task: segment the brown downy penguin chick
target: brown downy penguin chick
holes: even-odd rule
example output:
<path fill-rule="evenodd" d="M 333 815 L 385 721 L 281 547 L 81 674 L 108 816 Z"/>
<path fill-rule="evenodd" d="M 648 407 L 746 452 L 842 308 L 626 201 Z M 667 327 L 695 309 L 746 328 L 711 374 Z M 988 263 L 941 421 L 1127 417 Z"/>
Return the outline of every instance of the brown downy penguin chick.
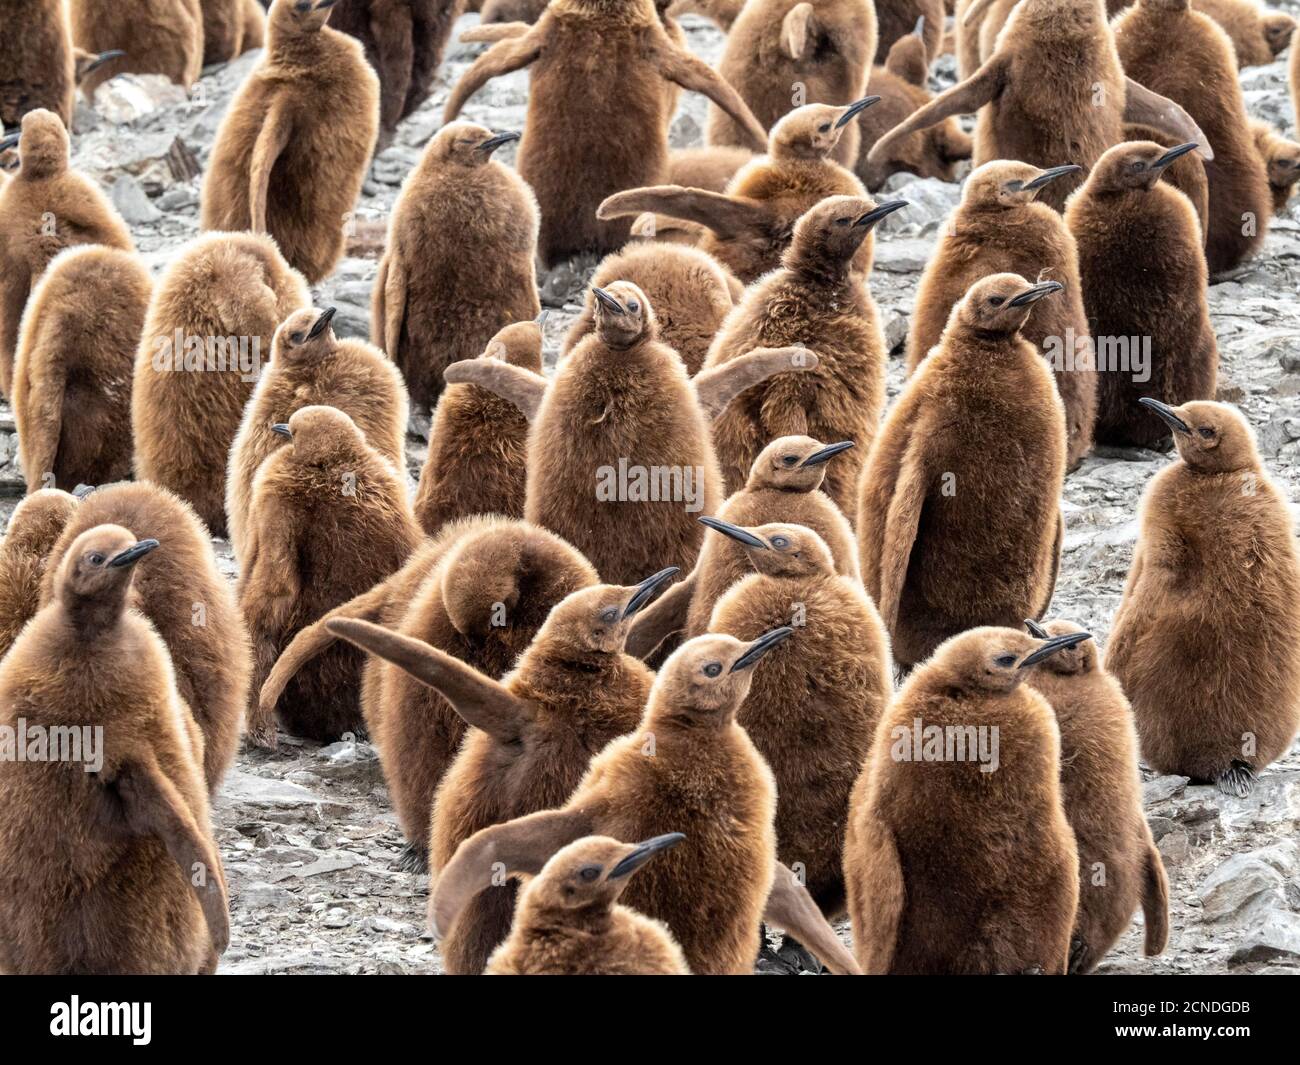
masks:
<path fill-rule="evenodd" d="M 630 845 L 602 836 L 586 837 L 564 847 L 548 860 L 537 876 L 522 890 L 510 934 L 489 959 L 486 975 L 690 975 L 685 958 L 665 925 L 617 903 L 631 875 L 656 855 L 684 841 L 681 833 L 670 833 Z"/>
<path fill-rule="evenodd" d="M 260 62 L 242 84 L 217 132 L 202 190 L 201 227 L 205 230 L 266 232 L 273 236 L 287 261 L 314 285 L 330 274 L 343 254 L 347 222 L 360 192 L 378 135 L 378 81 L 356 39 L 325 26 L 333 0 L 275 0 L 268 20 L 268 47 Z"/>
<path fill-rule="evenodd" d="M 132 588 L 130 604 L 147 618 L 167 646 L 174 669 L 176 687 L 202 733 L 203 748 L 195 753 L 210 791 L 214 793 L 238 748 L 251 672 L 249 640 L 231 585 L 219 571 L 209 535 L 188 505 L 164 489 L 145 482 L 112 485 L 92 492 L 81 501 L 51 553 L 42 588 L 42 605 L 55 598 L 55 573 L 77 537 L 98 525 L 113 524 L 140 530 L 137 535 L 164 542 L 167 548 L 139 566 Z"/>
<path fill-rule="evenodd" d="M 748 528 L 706 517 L 709 527 L 742 545 L 754 571 L 719 598 L 706 631 L 749 641 L 778 623 L 796 626 L 797 636 L 772 653 L 772 661 L 757 674 L 735 718 L 773 770 L 778 796 L 776 817 L 777 853 L 783 864 L 803 869 L 803 880 L 817 905 L 830 917 L 843 912 L 845 901 L 842 857 L 851 790 L 870 749 L 875 728 L 893 693 L 888 639 L 875 608 L 857 580 L 836 573 L 829 549 L 816 533 L 802 526 L 771 523 Z"/>
<path fill-rule="evenodd" d="M 649 865 L 624 891 L 627 905 L 666 924 L 678 942 L 693 973 L 704 975 L 752 973 L 760 945 L 759 924 L 765 919 L 787 930 L 836 972 L 852 973 L 858 969 L 794 874 L 776 860 L 775 787 L 770 770 L 735 716 L 750 687 L 750 668 L 794 631 L 783 626 L 748 644 L 721 634 L 697 638 L 681 646 L 660 668 L 638 731 L 614 741 L 594 757 L 585 777 L 564 806 L 480 831 L 462 843 L 436 882 L 429 904 L 434 934 L 453 932 L 466 903 L 494 883 L 494 872 L 535 876 L 555 852 L 581 837 L 595 834 L 641 840 L 671 831 L 670 823 L 687 836 L 683 843 Z"/>
<path fill-rule="evenodd" d="M 276 328 L 295 311 L 310 306 L 310 293 L 302 276 L 285 262 L 273 240 L 263 234 L 203 234 L 177 252 L 163 272 L 153 296 L 135 363 L 130 404 L 136 476 L 167 487 L 191 504 L 214 536 L 226 536 L 226 471 L 231 448 L 259 373 L 271 354 Z"/>
<path fill-rule="evenodd" d="M 65 125 L 71 127 L 76 81 L 71 37 L 64 11 L 64 0 L 0 0 L 0 24 L 6 28 L 0 36 L 0 127 L 16 127 L 28 111 L 41 108 L 59 115 Z"/>
<path fill-rule="evenodd" d="M 1211 275 L 1232 268 L 1259 248 L 1267 229 L 1271 202 L 1265 166 L 1253 144 L 1231 43 L 1212 18 L 1188 8 L 1188 0 L 1140 0 L 1116 19 L 1113 36 L 1127 75 L 1152 90 L 1177 101 L 1203 130 L 1215 154 L 1207 163 L 1210 215 L 1204 253 Z"/>
<path fill-rule="evenodd" d="M 1064 409 L 1044 359 L 1020 334 L 1035 301 L 1062 291 L 1056 280 L 1032 284 L 1017 274 L 996 274 L 977 282 L 955 308 L 940 343 L 918 367 L 884 421 L 862 475 L 857 526 L 863 581 L 890 633 L 895 660 L 905 668 L 922 661 L 950 636 L 978 626 L 1041 616 L 1052 596 L 1064 532 L 1059 503 L 1065 468 L 1066 440 Z"/>
<path fill-rule="evenodd" d="M 798 218 L 827 197 L 840 195 L 861 196 L 866 193 L 855 174 L 827 156 L 856 116 L 879 98 L 867 97 L 845 107 L 810 104 L 787 114 L 771 131 L 769 155 L 758 157 L 738 172 L 724 194 L 668 185 L 626 190 L 606 199 L 597 210 L 600 217 L 610 218 L 652 211 L 705 227 L 699 246 L 727 267 L 746 285 L 779 266 Z M 865 275 L 870 269 L 869 252 L 865 249 L 855 267 Z"/>
<path fill-rule="evenodd" d="M 444 388 L 443 372 L 452 362 L 478 356 L 496 333 L 509 324 L 537 317 L 540 307 L 535 278 L 538 214 L 533 194 L 514 171 L 490 158 L 496 149 L 519 138 L 517 133 L 496 133 L 472 123 L 456 122 L 442 128 L 431 140 L 418 165 L 407 178 L 393 211 L 387 246 L 373 290 L 370 339 L 398 365 L 414 403 L 421 408 L 435 406 Z M 430 257 L 429 250 L 454 244 L 464 249 L 461 254 Z"/>
<path fill-rule="evenodd" d="M 632 587 L 598 585 L 576 591 L 556 606 L 513 670 L 500 682 L 428 645 L 360 620 L 328 621 L 328 630 L 395 664 L 440 693 L 469 727 L 460 751 L 438 786 L 430 827 L 430 865 L 435 876 L 450 861 L 458 846 L 480 829 L 563 804 L 582 779 L 593 754 L 638 726 L 655 676 L 641 661 L 624 653 L 624 643 L 636 614 L 677 571 L 670 567 Z M 480 974 L 492 952 L 509 933 L 516 892 L 513 884 L 500 891 L 493 886 L 468 903 L 440 947 L 447 972 L 462 975 Z"/>
<path fill-rule="evenodd" d="M 367 620 L 453 656 L 489 677 L 503 678 L 533 640 L 554 606 L 571 593 L 597 583 L 596 570 L 569 543 L 537 526 L 492 516 L 480 516 L 451 523 L 415 551 L 400 571 L 301 630 L 278 659 L 260 694 L 261 712 L 269 717 L 286 683 L 304 663 L 330 646 L 337 637 L 326 626 L 337 618 Z M 467 725 L 439 693 L 380 657 L 366 657 L 360 698 L 370 737 L 380 755 L 393 805 L 409 847 L 402 860 L 409 868 L 426 869 L 434 791 L 458 752 Z"/>
<path fill-rule="evenodd" d="M 699 372 L 714 338 L 733 306 L 733 286 L 739 286 L 736 278 L 712 256 L 696 248 L 653 242 L 632 245 L 603 259 L 591 278 L 591 286 L 604 289 L 619 280 L 630 282 L 642 290 L 656 311 L 660 339 L 680 356 L 689 376 Z M 582 313 L 572 323 L 561 348 L 562 359 L 594 329 L 597 299 L 593 288 L 588 289 Z"/>
<path fill-rule="evenodd" d="M 75 488 L 79 484 L 107 483 L 129 478 L 132 466 L 132 443 L 129 427 L 132 370 L 153 286 L 148 269 L 136 253 L 95 245 L 70 248 L 52 261 L 33 291 L 24 314 L 9 392 L 18 434 L 19 460 L 29 492 L 39 487 Z"/>
<path fill-rule="evenodd" d="M 76 46 L 94 54 L 120 49 L 121 54 L 88 75 L 79 85 L 89 100 L 99 86 L 119 74 L 160 74 L 188 89 L 199 77 L 204 61 L 204 16 L 199 0 L 66 0 L 72 37 Z"/>
<path fill-rule="evenodd" d="M 1065 812 L 1075 836 L 1079 861 L 1079 898 L 1071 944 L 1069 972 L 1091 973 L 1128 927 L 1138 906 L 1143 907 L 1146 957 L 1161 954 L 1168 939 L 1168 887 L 1164 867 L 1143 812 L 1136 734 L 1130 706 L 1118 681 L 1100 665 L 1094 642 L 1086 641 L 1057 652 L 1031 668 L 1026 681 L 1050 703 L 1060 731 L 1061 786 Z M 1027 620 L 1026 627 L 1035 638 L 1043 640 L 1083 631 L 1070 622 L 1050 621 L 1041 625 Z"/>
<path fill-rule="evenodd" d="M 0 834 L 0 971 L 15 974 L 212 974 L 230 938 L 224 874 L 211 833 L 198 736 L 176 686 L 166 646 L 146 619 L 127 607 L 134 565 L 160 544 L 106 524 L 78 535 L 59 568 L 52 598 L 20 636 L 0 666 L 0 722 L 11 733 L 24 721 L 28 730 L 74 731 L 79 759 L 0 760 L 0 798 L 5 814 Z M 76 741 L 94 730 L 94 750 Z"/>
<path fill-rule="evenodd" d="M 565 537 L 589 558 L 605 580 L 629 583 L 663 561 L 689 573 L 695 562 L 703 532 L 695 517 L 716 510 L 722 499 L 721 481 L 710 437 L 710 421 L 739 391 L 774 374 L 814 367 L 817 358 L 801 348 L 751 350 L 726 366 L 702 372 L 692 381 L 678 355 L 659 341 L 656 319 L 643 291 L 622 280 L 597 291 L 595 331 L 572 349 L 552 381 L 496 360 L 466 360 L 447 369 L 449 383 L 477 383 L 513 401 L 531 420 L 525 517 Z"/>
<path fill-rule="evenodd" d="M 126 225 L 96 185 L 69 167 L 69 135 L 58 115 L 40 108 L 23 117 L 19 143 L 20 168 L 0 189 L 0 391 L 10 394 L 13 364 L 22 314 L 34 285 L 49 264 L 63 249 L 79 244 L 100 244 L 127 251 L 135 251 Z"/>
<path fill-rule="evenodd" d="M 863 96 L 871 63 L 877 48 L 877 12 L 870 0 L 759 0 L 745 5 L 730 30 L 717 68 L 722 77 L 733 84 L 765 129 L 770 129 L 797 104 L 846 105 Z M 709 145 L 745 144 L 742 133 L 730 117 L 711 107 L 705 136 Z M 828 150 L 835 161 L 851 167 L 858 154 L 858 132 L 851 124 Z"/>
<path fill-rule="evenodd" d="M 0 659 L 6 654 L 21 630 L 36 613 L 40 603 L 40 589 L 50 553 L 77 505 L 76 497 L 57 489 L 40 489 L 19 502 L 9 519 L 4 538 L 0 542 Z"/>
<path fill-rule="evenodd" d="M 1045 168 L 1068 162 L 1089 169 L 1107 148 L 1121 140 L 1123 121 L 1144 122 L 1187 140 L 1197 140 L 1206 158 L 1219 147 L 1211 135 L 1208 143 L 1195 123 L 1182 108 L 1125 74 L 1100 0 L 1024 0 L 1014 8 L 994 52 L 973 74 L 939 95 L 879 140 L 868 154 L 868 166 L 888 158 L 901 138 L 955 115 L 978 112 L 973 159 L 975 166 L 997 159 L 1015 159 Z M 1081 179 L 1078 175 L 1049 185 L 1041 199 L 1059 211 Z M 966 10 L 965 19 L 979 18 L 990 0 L 976 0 Z"/>
<path fill-rule="evenodd" d="M 256 699 L 278 657 L 299 630 L 398 571 L 422 540 L 408 502 L 404 476 L 369 442 L 348 414 L 330 406 L 306 406 L 295 411 L 286 424 L 277 424 L 274 431 L 290 441 L 264 460 L 253 481 L 238 593 L 253 644 L 254 670 L 248 724 L 249 737 L 259 746 L 275 747 L 274 710 L 287 733 L 324 742 L 335 741 L 346 733 L 366 734 L 358 700 L 363 657 L 350 648 L 332 647 L 314 658 L 288 682 L 273 708 Z"/>
<path fill-rule="evenodd" d="M 244 52 L 265 47 L 267 16 L 261 0 L 243 0 L 244 33 L 243 48 Z"/>
<path fill-rule="evenodd" d="M 1290 45 L 1297 24 L 1294 17 L 1281 11 L 1266 11 L 1250 0 L 1193 0 L 1191 8 L 1212 18 L 1227 35 L 1233 46 L 1235 58 L 1240 68 L 1270 64 Z"/>
<path fill-rule="evenodd" d="M 525 415 L 511 402 L 475 384 L 449 385 L 439 400 L 432 419 L 427 456 L 420 475 L 413 513 L 426 534 L 435 535 L 448 521 L 479 514 L 496 514 L 510 518 L 522 518 L 525 506 L 529 422 Z M 541 324 L 536 321 L 508 325 L 494 336 L 480 358 L 497 359 L 540 376 L 543 372 Z"/>
<path fill-rule="evenodd" d="M 672 149 L 669 161 L 668 178 L 669 183 L 685 187 L 700 188 L 721 193 L 725 190 L 737 172 L 754 158 L 754 153 L 747 148 L 727 145 Z"/>
<path fill-rule="evenodd" d="M 971 174 L 964 185 L 961 201 L 941 230 L 938 244 L 921 278 L 907 340 L 907 368 L 910 374 L 940 340 L 953 310 L 975 282 L 991 274 L 1006 273 L 1061 282 L 1065 291 L 1057 298 L 1034 304 L 1020 334 L 1052 364 L 1056 386 L 1064 405 L 1067 430 L 1067 469 L 1075 469 L 1091 449 L 1097 402 L 1097 384 L 1075 240 L 1058 211 L 1036 201 L 1042 190 L 1080 170 L 1076 165 L 1042 169 L 1015 160 L 985 163 Z"/>
<path fill-rule="evenodd" d="M 203 66 L 227 62 L 244 52 L 245 14 L 245 0 L 199 0 L 202 18 Z"/>
<path fill-rule="evenodd" d="M 1186 195 L 1194 208 L 1203 238 L 1208 231 L 1209 217 L 1209 184 L 1205 163 L 1197 152 L 1189 152 L 1180 156 L 1162 170 L 1160 178 Z M 1125 123 L 1123 141 L 1153 141 L 1167 150 L 1178 147 L 1183 142 L 1150 126 L 1136 123 Z"/>
<path fill-rule="evenodd" d="M 875 6 L 878 25 L 877 49 L 873 61 L 877 64 L 884 63 L 894 45 L 912 35 L 919 37 L 924 47 L 927 64 L 941 54 L 946 12 L 944 0 L 878 0 Z"/>
<path fill-rule="evenodd" d="M 1140 530 L 1124 593 L 1107 649 L 1106 665 L 1123 686 L 1132 704 L 1143 757 L 1157 772 L 1182 774 L 1198 781 L 1214 781 L 1227 794 L 1246 795 L 1252 789 L 1257 772 L 1285 753 L 1300 726 L 1300 646 L 1294 638 L 1300 621 L 1300 566 L 1285 496 L 1264 472 L 1249 425 L 1237 411 L 1223 404 L 1199 400 L 1174 408 L 1145 397 L 1141 402 L 1172 429 L 1179 460 L 1157 473 L 1145 492 L 1139 511 Z"/>
<path fill-rule="evenodd" d="M 294 411 L 309 405 L 328 405 L 343 411 L 363 433 L 368 444 L 388 460 L 399 479 L 405 477 L 405 434 L 408 421 L 408 398 L 398 370 L 380 351 L 358 339 L 337 340 L 331 326 L 335 307 L 322 312 L 312 308 L 295 311 L 280 326 L 273 339 L 271 363 L 259 377 L 230 450 L 226 501 L 227 531 L 235 557 L 243 558 L 243 527 L 248 518 L 253 481 L 264 459 L 288 440 L 271 427 L 286 421 Z"/>
<path fill-rule="evenodd" d="M 1191 148 L 1187 144 L 1168 150 L 1151 141 L 1118 144 L 1100 159 L 1082 190 L 1068 204 L 1065 218 L 1076 240 L 1084 302 L 1097 350 L 1097 417 L 1094 436 L 1099 444 L 1154 447 L 1167 440 L 1167 429 L 1137 406 L 1139 396 L 1153 396 L 1171 404 L 1214 396 L 1219 355 L 1207 303 L 1207 274 L 1201 233 L 1190 201 L 1166 182 L 1157 180 L 1170 161 Z"/>
<path fill-rule="evenodd" d="M 974 74 L 995 49 L 997 38 L 1019 0 L 993 0 L 987 3 L 976 0 L 957 0 L 953 30 L 954 55 L 957 60 L 957 78 L 964 81 Z M 1114 0 L 1108 0 L 1107 18 L 1115 13 L 1110 7 Z"/>
<path fill-rule="evenodd" d="M 871 754 L 854 789 L 845 847 L 845 873 L 855 950 L 864 971 L 871 974 L 1066 974 L 1079 891 L 1078 852 L 1062 801 L 1059 731 L 1048 701 L 1024 683 L 1030 666 L 1089 637 L 1085 632 L 1040 641 L 1012 629 L 981 627 L 950 638 L 905 682 L 879 724 Z"/>
<path fill-rule="evenodd" d="M 1265 164 L 1272 198 L 1273 214 L 1283 212 L 1294 192 L 1296 183 L 1300 180 L 1300 143 L 1282 137 L 1268 123 L 1256 120 L 1251 123 L 1255 146 Z"/>
<path fill-rule="evenodd" d="M 572 255 L 592 251 L 603 254 L 623 246 L 628 236 L 629 222 L 597 220 L 595 208 L 612 193 L 664 180 L 667 170 L 669 125 L 672 117 L 664 81 L 704 94 L 735 116 L 745 129 L 745 145 L 762 152 L 767 136 L 736 91 L 725 80 L 668 35 L 652 0 L 553 0 L 525 35 L 503 39 L 478 58 L 454 88 L 444 113 L 445 122 L 454 120 L 467 100 L 490 79 L 532 65 L 527 117 L 517 159 L 518 173 L 536 193 L 541 213 L 539 248 L 542 265 L 548 268 Z M 617 122 L 609 121 L 608 101 L 618 100 Z M 603 58 L 598 65 L 589 61 L 597 53 Z"/>
<path fill-rule="evenodd" d="M 818 354 L 819 366 L 808 374 L 781 374 L 742 392 L 715 422 L 713 439 L 728 491 L 742 488 L 758 455 L 771 439 L 785 435 L 810 435 L 823 440 L 852 440 L 856 447 L 826 470 L 825 491 L 845 513 L 852 513 L 857 476 L 874 437 L 884 408 L 886 347 L 876 308 L 859 265 L 865 260 L 869 270 L 874 226 L 883 218 L 908 204 L 900 199 L 879 205 L 864 197 L 830 197 L 810 209 L 795 226 L 792 243 L 782 258 L 782 267 L 751 286 L 716 338 L 704 366 L 710 371 L 755 348 L 801 344 Z"/>
<path fill-rule="evenodd" d="M 869 190 L 878 189 L 890 175 L 899 171 L 949 182 L 954 181 L 956 163 L 970 158 L 973 148 L 971 138 L 953 117 L 896 141 L 888 156 L 869 165 L 868 156 L 873 145 L 894 127 L 932 99 L 928 86 L 929 60 L 921 34 L 914 32 L 893 43 L 882 65 L 873 67 L 868 82 L 868 92 L 881 98 L 878 104 L 862 113 L 858 119 L 861 145 L 855 164 L 857 174 Z"/>

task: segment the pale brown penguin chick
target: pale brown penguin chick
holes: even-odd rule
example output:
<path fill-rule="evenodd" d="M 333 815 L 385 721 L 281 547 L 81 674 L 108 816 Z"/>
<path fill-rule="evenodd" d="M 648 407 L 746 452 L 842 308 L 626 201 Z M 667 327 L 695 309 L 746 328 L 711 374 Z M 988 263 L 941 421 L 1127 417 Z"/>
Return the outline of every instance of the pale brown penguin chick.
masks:
<path fill-rule="evenodd" d="M 1297 23 L 1292 15 L 1279 11 L 1266 11 L 1260 5 L 1249 0 L 1193 0 L 1191 8 L 1212 18 L 1227 35 L 1232 44 L 1237 64 L 1242 68 L 1272 63 L 1291 43 Z"/>
<path fill-rule="evenodd" d="M 66 126 L 71 127 L 76 82 L 71 37 L 64 11 L 64 0 L 0 0 L 0 23 L 6 30 L 0 37 L 0 107 L 0 127 L 16 127 L 28 111 L 41 108 L 58 114 Z"/>
<path fill-rule="evenodd" d="M 177 690 L 166 646 L 146 619 L 127 607 L 134 565 L 160 544 L 109 524 L 78 535 L 58 569 L 53 598 L 22 633 L 0 665 L 0 721 L 7 731 L 24 727 L 66 737 L 42 759 L 0 759 L 0 800 L 5 811 L 0 853 L 0 971 L 16 974 L 189 974 L 214 972 L 230 936 L 224 875 L 211 832 L 202 772 L 202 742 Z"/>
<path fill-rule="evenodd" d="M 77 505 L 76 497 L 58 489 L 41 489 L 28 495 L 18 503 L 9 519 L 4 538 L 0 542 L 0 657 L 7 653 L 20 631 L 36 613 L 40 604 L 40 589 L 50 553 Z"/>
<path fill-rule="evenodd" d="M 1124 593 L 1107 648 L 1106 667 L 1118 678 L 1131 702 L 1144 759 L 1155 770 L 1217 783 L 1224 793 L 1246 795 L 1252 789 L 1257 772 L 1285 753 L 1300 726 L 1300 646 L 1293 637 L 1300 622 L 1300 565 L 1285 496 L 1264 471 L 1249 424 L 1234 408 L 1200 400 L 1173 408 L 1146 397 L 1140 402 L 1172 430 L 1179 459 L 1153 477 L 1139 507 L 1140 530 Z"/>
<path fill-rule="evenodd" d="M 1300 180 L 1300 143 L 1284 138 L 1267 123 L 1256 120 L 1251 123 L 1255 146 L 1265 164 L 1272 200 L 1273 213 L 1278 214 L 1284 211 L 1294 192 L 1296 183 Z"/>
<path fill-rule="evenodd" d="M 927 63 L 941 54 L 946 10 L 946 0 L 878 0 L 876 7 L 878 26 L 878 41 L 874 62 L 880 64 L 886 60 L 891 49 L 899 42 L 914 36 L 922 43 Z"/>
<path fill-rule="evenodd" d="M 122 73 L 161 74 L 186 89 L 197 81 L 204 62 L 204 17 L 199 0 L 66 0 L 73 43 L 93 55 L 113 50 L 120 53 L 81 80 L 80 87 L 91 100 L 98 86 Z"/>

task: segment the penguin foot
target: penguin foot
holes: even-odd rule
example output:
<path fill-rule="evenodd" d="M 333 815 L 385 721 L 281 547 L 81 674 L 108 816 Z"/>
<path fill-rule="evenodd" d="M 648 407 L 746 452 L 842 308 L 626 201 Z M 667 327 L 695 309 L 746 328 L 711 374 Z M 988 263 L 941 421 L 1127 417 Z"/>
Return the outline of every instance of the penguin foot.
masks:
<path fill-rule="evenodd" d="M 428 854 L 408 842 L 390 866 L 392 870 L 420 874 L 429 872 Z"/>
<path fill-rule="evenodd" d="M 755 971 L 757 975 L 798 975 L 798 970 L 769 945 L 764 944 L 756 960 Z"/>
<path fill-rule="evenodd" d="M 1044 968 L 1040 965 L 1034 965 L 1020 971 L 1017 975 L 1044 975 Z"/>
<path fill-rule="evenodd" d="M 1077 937 L 1072 937 L 1070 947 L 1067 970 L 1069 974 L 1078 974 L 1083 972 L 1088 964 L 1090 952 L 1088 945 Z"/>
<path fill-rule="evenodd" d="M 1221 793 L 1241 798 L 1247 797 L 1253 790 L 1257 777 L 1253 767 L 1243 761 L 1234 759 L 1229 768 L 1222 773 L 1216 780 L 1216 785 Z"/>
<path fill-rule="evenodd" d="M 820 975 L 823 971 L 823 967 L 816 957 L 805 947 L 787 933 L 783 938 L 782 942 L 775 952 L 776 956 L 792 968 L 796 973 L 807 972 Z"/>

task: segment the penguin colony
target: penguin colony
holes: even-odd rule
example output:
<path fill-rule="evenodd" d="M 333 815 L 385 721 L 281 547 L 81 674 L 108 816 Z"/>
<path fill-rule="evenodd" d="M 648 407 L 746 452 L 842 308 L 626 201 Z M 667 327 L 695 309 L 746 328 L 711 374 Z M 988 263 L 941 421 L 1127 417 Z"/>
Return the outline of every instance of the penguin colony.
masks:
<path fill-rule="evenodd" d="M 944 5 L 931 0 L 687 3 L 731 32 L 716 72 L 690 54 L 669 9 L 645 0 L 483 6 L 485 50 L 460 80 L 394 211 L 374 288 L 371 342 L 340 337 L 309 289 L 336 267 L 371 155 L 429 93 L 458 4 L 307 0 L 248 2 L 2 3 L 0 106 L 15 164 L 0 185 L 0 384 L 14 408 L 27 493 L 0 544 L 0 727 L 104 732 L 94 771 L 0 749 L 0 973 L 213 973 L 231 938 L 227 887 L 208 812 L 239 746 L 368 735 L 377 747 L 412 869 L 430 871 L 429 920 L 449 972 L 500 974 L 726 974 L 789 958 L 835 973 L 1090 973 L 1141 912 L 1148 956 L 1169 940 L 1168 882 L 1140 804 L 1139 761 L 1243 797 L 1293 741 L 1300 723 L 1300 566 L 1286 499 L 1264 470 L 1247 420 L 1214 397 L 1219 354 L 1205 302 L 1209 278 L 1251 256 L 1300 177 L 1300 144 L 1245 115 L 1237 67 L 1270 61 L 1290 44 L 1295 22 L 1236 0 L 1140 0 L 1109 24 L 1103 0 L 964 0 L 954 16 L 961 83 L 931 98 L 925 81 L 944 38 Z M 129 69 L 192 84 L 200 67 L 266 45 L 218 131 L 203 182 L 203 234 L 151 273 L 107 197 L 70 166 L 72 96 Z M 1062 557 L 1061 485 L 1097 442 L 1174 451 L 1141 500 L 1137 546 L 1107 647 L 1050 608 Z M 976 165 L 927 265 L 905 344 L 910 380 L 886 405 L 887 344 L 871 294 L 873 228 L 908 204 L 865 194 L 897 170 L 951 180 L 964 157 Z M 604 256 L 549 375 L 537 273 L 578 254 Z M 455 117 L 488 79 L 531 68 L 525 129 L 496 131 Z M 668 130 L 681 89 L 712 100 L 705 146 L 669 151 Z M 1099 339 L 1147 336 L 1153 361 L 1142 382 L 1096 360 Z M 418 488 L 405 465 L 410 407 L 433 416 Z M 187 339 L 253 338 L 270 359 L 258 371 Z M 231 538 L 238 582 L 219 573 L 211 535 Z M 766 926 L 787 933 L 780 956 L 766 946 Z M 827 922 L 848 915 L 851 950 Z M 518 140 L 518 170 L 493 156 Z M 582 61 L 597 41 L 610 62 Z"/>

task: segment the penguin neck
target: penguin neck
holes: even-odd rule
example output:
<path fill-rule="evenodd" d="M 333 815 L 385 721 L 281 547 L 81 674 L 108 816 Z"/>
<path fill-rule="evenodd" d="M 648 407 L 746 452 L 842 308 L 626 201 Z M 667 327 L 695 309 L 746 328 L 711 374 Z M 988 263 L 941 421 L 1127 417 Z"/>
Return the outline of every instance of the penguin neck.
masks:
<path fill-rule="evenodd" d="M 630 25 L 658 24 L 659 18 L 653 0 L 553 0 L 548 9 L 555 14 L 598 19 L 603 22 L 618 23 Z"/>
<path fill-rule="evenodd" d="M 578 678 L 600 678 L 609 673 L 619 660 L 619 653 L 594 650 L 553 641 L 546 641 L 536 646 L 522 665 L 533 682 L 548 676 L 560 676 L 569 681 Z"/>
<path fill-rule="evenodd" d="M 845 258 L 830 253 L 822 247 L 791 247 L 786 259 L 786 267 L 801 280 L 814 285 L 845 291 L 850 287 L 854 274 L 852 266 L 860 244 L 853 254 Z"/>
<path fill-rule="evenodd" d="M 531 936 L 550 941 L 571 941 L 574 946 L 582 947 L 589 938 L 603 936 L 610 930 L 613 920 L 612 907 L 599 901 L 594 901 L 588 905 L 576 908 L 559 906 L 533 905 L 522 924 Z"/>
<path fill-rule="evenodd" d="M 272 21 L 267 30 L 267 50 L 270 61 L 277 65 L 305 66 L 317 63 L 321 57 L 321 41 L 329 29 L 323 26 L 316 32 L 305 32 L 298 28 L 281 26 Z"/>
<path fill-rule="evenodd" d="M 86 597 L 70 593 L 63 596 L 61 600 L 66 617 L 79 640 L 86 642 L 101 639 L 119 624 L 125 609 L 122 601 L 97 597 Z"/>

